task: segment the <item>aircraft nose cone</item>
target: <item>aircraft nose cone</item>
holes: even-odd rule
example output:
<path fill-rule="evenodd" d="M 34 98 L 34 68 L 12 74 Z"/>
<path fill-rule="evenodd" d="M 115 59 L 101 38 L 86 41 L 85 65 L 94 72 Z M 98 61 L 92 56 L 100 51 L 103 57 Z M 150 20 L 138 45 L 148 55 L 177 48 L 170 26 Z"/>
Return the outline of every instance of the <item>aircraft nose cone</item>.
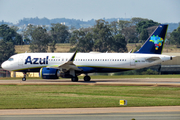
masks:
<path fill-rule="evenodd" d="M 7 67 L 6 62 L 4 62 L 1 64 L 1 68 L 5 69 L 5 71 Z"/>
<path fill-rule="evenodd" d="M 1 65 L 1 68 L 4 68 L 3 62 Z"/>

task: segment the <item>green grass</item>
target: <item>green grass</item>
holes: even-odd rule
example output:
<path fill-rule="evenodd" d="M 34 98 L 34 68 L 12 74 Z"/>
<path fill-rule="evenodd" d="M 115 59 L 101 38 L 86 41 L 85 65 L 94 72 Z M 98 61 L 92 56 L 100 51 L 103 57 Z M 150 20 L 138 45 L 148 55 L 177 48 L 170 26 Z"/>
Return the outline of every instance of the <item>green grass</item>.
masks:
<path fill-rule="evenodd" d="M 92 107 L 90 108 L 97 107 L 119 107 L 119 100 L 124 99 L 128 101 L 128 106 L 173 106 L 180 105 L 180 88 L 176 87 L 160 87 L 126 86 L 98 86 L 78 85 L 0 85 L 0 109 L 25 109 L 30 108 L 28 109 L 37 108 L 81 108 Z"/>

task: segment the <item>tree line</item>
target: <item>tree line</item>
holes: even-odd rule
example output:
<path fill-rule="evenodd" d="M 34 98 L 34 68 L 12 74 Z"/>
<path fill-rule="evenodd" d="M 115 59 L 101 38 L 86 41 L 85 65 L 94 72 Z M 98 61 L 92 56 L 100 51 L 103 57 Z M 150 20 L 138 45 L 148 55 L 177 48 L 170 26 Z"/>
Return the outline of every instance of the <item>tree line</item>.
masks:
<path fill-rule="evenodd" d="M 23 28 L 22 33 L 18 33 L 18 28 L 14 26 L 9 26 L 6 24 L 0 25 L 0 63 L 8 59 L 11 55 L 15 54 L 14 45 L 20 45 L 29 44 L 31 52 L 47 52 L 49 46 L 52 53 L 56 50 L 56 43 L 70 43 L 72 47 L 70 52 L 77 50 L 80 52 L 88 52 L 92 51 L 103 52 L 127 52 L 127 46 L 126 48 L 127 43 L 143 43 L 160 23 L 156 22 L 152 20 L 141 18 L 132 18 L 130 21 L 122 20 L 110 22 L 110 23 L 102 19 L 97 20 L 93 27 L 76 29 L 74 26 L 70 28 L 63 24 L 58 23 L 52 24 L 50 28 L 44 25 L 40 25 L 38 26 L 29 24 L 28 26 Z M 179 27 L 171 33 L 170 33 L 168 38 L 168 42 L 172 44 L 180 45 L 180 27 Z"/>

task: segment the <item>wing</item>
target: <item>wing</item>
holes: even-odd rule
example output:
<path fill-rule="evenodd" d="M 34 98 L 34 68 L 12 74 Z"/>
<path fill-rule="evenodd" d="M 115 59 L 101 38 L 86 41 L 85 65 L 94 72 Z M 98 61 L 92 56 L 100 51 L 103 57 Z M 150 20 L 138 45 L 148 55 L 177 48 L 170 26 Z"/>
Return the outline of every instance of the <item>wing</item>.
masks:
<path fill-rule="evenodd" d="M 77 67 L 76 66 L 73 62 L 75 57 L 77 53 L 77 51 L 75 51 L 75 52 L 71 58 L 65 63 L 57 67 L 61 69 L 66 69 L 67 71 L 71 69 L 71 70 L 75 70 L 80 71 L 82 70 Z"/>
<path fill-rule="evenodd" d="M 82 70 L 77 67 L 76 66 L 73 62 L 77 53 L 77 51 L 75 51 L 71 58 L 66 62 L 65 63 L 58 66 L 59 67 L 55 66 L 57 67 L 50 66 L 46 66 L 50 68 L 56 68 L 64 71 L 73 70 L 80 71 Z"/>
<path fill-rule="evenodd" d="M 133 53 L 134 49 L 132 49 L 127 53 Z"/>

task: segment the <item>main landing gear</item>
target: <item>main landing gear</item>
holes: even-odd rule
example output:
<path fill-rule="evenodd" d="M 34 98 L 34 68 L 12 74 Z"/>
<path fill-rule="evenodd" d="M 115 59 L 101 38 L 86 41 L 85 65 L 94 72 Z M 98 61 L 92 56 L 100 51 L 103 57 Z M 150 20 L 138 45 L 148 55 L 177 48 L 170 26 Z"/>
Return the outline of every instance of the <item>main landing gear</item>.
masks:
<path fill-rule="evenodd" d="M 71 80 L 73 82 L 78 82 L 78 77 L 76 76 L 74 77 L 72 77 Z"/>
<path fill-rule="evenodd" d="M 84 80 L 85 82 L 89 82 L 91 80 L 90 76 L 86 75 L 85 77 L 84 75 Z M 78 82 L 78 77 L 76 76 L 74 77 L 72 77 L 71 80 L 73 82 Z"/>
<path fill-rule="evenodd" d="M 85 82 L 89 82 L 91 80 L 90 76 L 86 75 L 85 77 L 84 75 L 84 80 Z"/>
<path fill-rule="evenodd" d="M 23 72 L 24 76 L 22 79 L 22 81 L 26 81 L 26 72 Z"/>

